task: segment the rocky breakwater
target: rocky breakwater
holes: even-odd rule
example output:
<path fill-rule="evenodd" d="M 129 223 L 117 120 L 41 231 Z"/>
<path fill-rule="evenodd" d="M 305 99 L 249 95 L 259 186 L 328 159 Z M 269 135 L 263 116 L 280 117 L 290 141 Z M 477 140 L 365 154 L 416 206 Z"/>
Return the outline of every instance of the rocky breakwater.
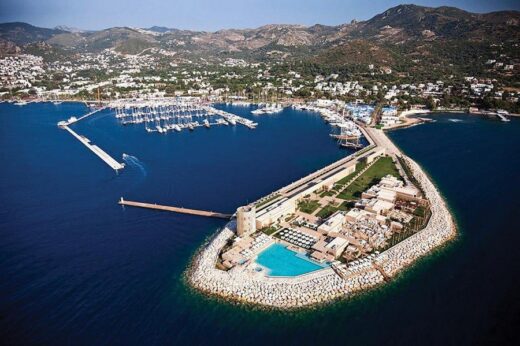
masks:
<path fill-rule="evenodd" d="M 426 174 L 415 161 L 405 156 L 403 156 L 410 169 L 424 191 L 426 198 L 430 201 L 431 215 L 430 219 L 426 227 L 422 230 L 377 256 L 375 261 L 385 272 L 389 276 L 394 276 L 406 267 L 410 265 L 419 258 L 427 254 L 436 248 L 442 245 L 454 237 L 456 233 L 456 228 L 454 222 L 445 202 L 437 189 Z"/>
<path fill-rule="evenodd" d="M 456 230 L 450 213 L 440 194 L 428 177 L 414 160 L 404 157 L 417 180 L 425 192 L 425 197 L 431 202 L 431 216 L 426 228 L 377 256 L 374 260 L 375 265 L 369 265 L 358 271 L 352 268 L 339 274 L 330 267 L 307 274 L 294 277 L 269 277 L 256 271 L 250 266 L 238 266 L 228 271 L 219 270 L 216 265 L 220 251 L 234 234 L 235 222 L 231 222 L 199 251 L 187 273 L 188 282 L 195 288 L 206 293 L 241 302 L 283 309 L 290 309 L 323 303 L 383 284 L 388 277 L 393 277 L 416 260 L 446 242 L 454 236 Z"/>

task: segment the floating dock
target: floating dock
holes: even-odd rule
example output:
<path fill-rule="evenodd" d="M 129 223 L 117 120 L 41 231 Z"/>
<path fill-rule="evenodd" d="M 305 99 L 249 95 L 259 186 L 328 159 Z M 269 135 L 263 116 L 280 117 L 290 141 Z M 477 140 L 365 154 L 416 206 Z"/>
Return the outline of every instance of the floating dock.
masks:
<path fill-rule="evenodd" d="M 93 152 L 113 169 L 117 172 L 119 170 L 124 168 L 126 166 L 123 164 L 118 162 L 109 155 L 99 147 L 91 143 L 89 139 L 85 137 L 78 134 L 66 125 L 60 125 L 60 128 L 67 130 L 70 133 L 77 139 Z"/>
<path fill-rule="evenodd" d="M 127 201 L 121 198 L 118 204 L 125 206 L 129 206 L 143 208 L 160 210 L 173 212 L 178 213 L 194 215 L 207 217 L 211 217 L 225 219 L 229 220 L 232 216 L 231 214 L 219 213 L 220 212 L 205 211 L 185 208 L 160 205 L 156 204 L 137 202 L 131 201 Z"/>

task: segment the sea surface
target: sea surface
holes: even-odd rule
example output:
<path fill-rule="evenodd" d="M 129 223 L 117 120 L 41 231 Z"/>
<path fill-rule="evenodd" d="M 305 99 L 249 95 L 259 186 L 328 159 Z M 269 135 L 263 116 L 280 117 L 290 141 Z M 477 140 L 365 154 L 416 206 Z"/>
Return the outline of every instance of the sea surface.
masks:
<path fill-rule="evenodd" d="M 220 106 L 228 110 L 255 120 L 260 124 L 255 131 L 242 126 L 205 128 L 164 135 L 146 133 L 143 126 L 120 126 L 108 109 L 72 126 L 119 161 L 124 160 L 128 166 L 118 175 L 68 133 L 55 126 L 58 121 L 88 112 L 85 106 L 76 103 L 23 105 L 0 104 L 0 333 L 1 344 L 248 344 L 346 344 L 351 345 L 512 343 L 518 320 L 519 302 L 520 227 L 517 217 L 519 208 L 520 120 L 507 123 L 465 115 L 435 115 L 436 122 L 390 133 L 391 138 L 432 176 L 456 216 L 460 236 L 452 244 L 423 260 L 392 283 L 378 290 L 316 309 L 288 313 L 267 311 L 233 304 L 200 295 L 186 286 L 183 275 L 195 251 L 225 223 L 219 220 L 156 211 L 119 207 L 118 198 L 225 212 L 229 212 L 346 155 L 329 136 L 330 129 L 317 114 L 286 109 L 282 114 L 254 117 L 248 107 Z"/>

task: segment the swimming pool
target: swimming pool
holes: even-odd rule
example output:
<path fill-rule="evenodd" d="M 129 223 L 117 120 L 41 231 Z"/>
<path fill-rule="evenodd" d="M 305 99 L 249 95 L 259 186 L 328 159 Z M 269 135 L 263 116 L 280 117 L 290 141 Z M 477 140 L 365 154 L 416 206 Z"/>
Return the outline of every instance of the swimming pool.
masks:
<path fill-rule="evenodd" d="M 259 254 L 255 262 L 264 268 L 265 268 L 269 276 L 297 276 L 328 267 L 328 265 L 319 263 L 312 261 L 304 256 L 288 249 L 284 246 L 280 244 L 273 244 Z"/>

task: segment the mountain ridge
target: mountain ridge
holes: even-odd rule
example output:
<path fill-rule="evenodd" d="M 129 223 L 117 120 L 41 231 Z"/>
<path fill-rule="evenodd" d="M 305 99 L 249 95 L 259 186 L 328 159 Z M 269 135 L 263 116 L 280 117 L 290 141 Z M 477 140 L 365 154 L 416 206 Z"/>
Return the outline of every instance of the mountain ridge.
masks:
<path fill-rule="evenodd" d="M 364 63 L 362 57 L 373 63 L 395 66 L 402 62 L 411 62 L 418 56 L 422 59 L 428 59 L 432 56 L 439 56 L 443 54 L 434 50 L 445 46 L 450 50 L 483 43 L 520 44 L 520 11 L 499 11 L 487 13 L 472 13 L 458 8 L 445 6 L 435 8 L 415 5 L 397 5 L 364 21 L 355 21 L 334 26 L 318 24 L 309 26 L 294 24 L 269 24 L 250 29 L 222 29 L 213 32 L 175 29 L 163 26 L 154 26 L 147 28 L 115 27 L 94 31 L 67 30 L 63 27 L 52 29 L 36 27 L 26 23 L 17 22 L 0 24 L 0 39 L 10 52 L 25 51 L 27 46 L 43 42 L 58 50 L 76 52 L 99 52 L 107 48 L 126 54 L 137 54 L 149 48 L 156 48 L 174 52 L 176 57 L 209 59 L 223 57 L 237 57 L 260 61 L 281 56 L 334 66 L 355 65 Z M 434 63 L 443 63 L 438 58 Z"/>

